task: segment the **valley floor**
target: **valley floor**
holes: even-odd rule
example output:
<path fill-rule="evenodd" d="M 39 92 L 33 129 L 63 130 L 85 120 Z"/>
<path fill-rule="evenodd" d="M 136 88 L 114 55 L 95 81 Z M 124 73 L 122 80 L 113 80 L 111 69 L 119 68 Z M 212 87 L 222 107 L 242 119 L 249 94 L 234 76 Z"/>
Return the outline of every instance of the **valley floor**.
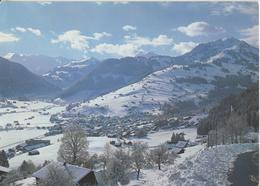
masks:
<path fill-rule="evenodd" d="M 52 160 L 56 161 L 57 159 L 57 153 L 60 145 L 60 141 L 62 137 L 62 134 L 58 135 L 52 136 L 42 138 L 42 139 L 51 141 L 51 145 L 38 149 L 40 153 L 40 155 L 34 156 L 30 156 L 26 153 L 20 155 L 16 155 L 15 157 L 10 159 L 9 162 L 11 167 L 16 167 L 20 166 L 23 160 L 30 160 L 37 165 L 44 163 L 45 160 Z M 147 137 L 138 139 L 133 137 L 132 141 L 140 141 L 145 142 L 151 147 L 156 146 L 160 144 L 165 142 L 170 139 L 173 132 L 182 132 L 186 133 L 185 138 L 194 141 L 196 137 L 196 128 L 185 128 L 187 129 L 166 130 L 160 131 L 153 133 L 148 134 Z M 89 145 L 89 150 L 90 154 L 101 154 L 106 143 L 108 143 L 112 140 L 116 140 L 116 139 L 103 136 L 104 137 L 88 137 Z M 15 131 L 18 132 L 16 135 L 20 133 L 19 132 L 22 134 L 23 132 L 28 130 L 23 130 L 25 131 Z M 12 139 L 11 135 L 9 135 L 6 139 L 10 138 Z M 188 155 L 189 150 L 183 154 Z M 0 134 L 5 132 L 3 130 Z M 35 133 L 37 133 L 36 129 L 35 128 Z M 31 136 L 28 136 L 29 140 Z M 190 147 L 193 148 L 195 147 Z"/>

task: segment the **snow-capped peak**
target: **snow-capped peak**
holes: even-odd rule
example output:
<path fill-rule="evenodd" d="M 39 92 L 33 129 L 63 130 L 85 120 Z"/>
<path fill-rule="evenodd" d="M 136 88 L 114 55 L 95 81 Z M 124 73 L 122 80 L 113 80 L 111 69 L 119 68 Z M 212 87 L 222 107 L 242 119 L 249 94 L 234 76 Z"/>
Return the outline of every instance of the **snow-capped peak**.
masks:
<path fill-rule="evenodd" d="M 6 60 L 7 59 L 10 60 L 15 54 L 16 53 L 8 53 L 3 56 Z"/>

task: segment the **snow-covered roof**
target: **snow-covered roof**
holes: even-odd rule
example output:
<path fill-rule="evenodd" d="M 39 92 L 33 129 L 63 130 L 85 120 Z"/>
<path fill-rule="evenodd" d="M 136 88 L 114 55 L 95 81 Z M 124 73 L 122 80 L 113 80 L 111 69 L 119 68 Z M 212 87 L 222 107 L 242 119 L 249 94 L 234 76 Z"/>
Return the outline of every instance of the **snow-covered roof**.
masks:
<path fill-rule="evenodd" d="M 178 142 L 175 146 L 175 147 L 180 148 L 185 148 L 187 146 L 188 142 L 186 141 L 178 141 Z"/>
<path fill-rule="evenodd" d="M 11 171 L 11 169 L 1 166 L 0 167 L 0 172 L 4 172 L 7 173 Z"/>
<path fill-rule="evenodd" d="M 68 164 L 67 162 L 64 166 L 64 163 L 60 162 L 52 162 L 50 163 L 41 169 L 35 172 L 32 176 L 41 179 L 45 179 L 47 177 L 48 171 L 51 166 L 53 166 L 57 168 L 62 170 L 72 176 L 74 182 L 77 183 L 88 174 L 92 171 L 91 170 L 86 168 L 81 167 L 74 165 Z"/>
<path fill-rule="evenodd" d="M 180 153 L 183 149 L 181 148 L 174 147 L 170 149 L 172 150 L 171 151 L 176 154 Z"/>
<path fill-rule="evenodd" d="M 15 185 L 24 186 L 31 186 L 36 184 L 36 182 L 35 178 L 31 177 L 28 178 L 16 181 L 15 184 Z"/>

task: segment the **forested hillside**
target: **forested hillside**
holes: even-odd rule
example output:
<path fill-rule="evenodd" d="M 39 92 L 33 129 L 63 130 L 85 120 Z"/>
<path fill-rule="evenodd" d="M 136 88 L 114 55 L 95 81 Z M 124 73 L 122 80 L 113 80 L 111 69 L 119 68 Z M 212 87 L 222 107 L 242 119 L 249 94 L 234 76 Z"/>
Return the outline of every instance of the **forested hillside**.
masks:
<path fill-rule="evenodd" d="M 227 97 L 221 101 L 221 103 L 210 111 L 208 117 L 201 121 L 200 125 L 198 127 L 198 134 L 204 135 L 209 133 L 209 131 L 214 130 L 219 130 L 219 131 L 223 130 L 228 133 L 234 133 L 238 132 L 238 133 L 242 132 L 247 128 L 251 128 L 255 130 L 255 132 L 258 131 L 259 111 L 258 113 L 259 107 L 259 94 L 258 90 L 259 90 L 258 82 L 251 87 L 244 91 L 238 95 L 232 95 Z"/>

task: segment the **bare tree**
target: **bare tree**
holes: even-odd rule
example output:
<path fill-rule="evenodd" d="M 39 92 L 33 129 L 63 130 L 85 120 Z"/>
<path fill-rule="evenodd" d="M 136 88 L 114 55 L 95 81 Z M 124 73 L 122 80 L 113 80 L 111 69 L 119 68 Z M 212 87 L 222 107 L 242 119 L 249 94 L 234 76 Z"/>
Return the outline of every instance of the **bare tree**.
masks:
<path fill-rule="evenodd" d="M 20 173 L 25 177 L 32 174 L 36 169 L 36 167 L 32 161 L 31 160 L 27 161 L 24 160 L 20 167 L 19 168 Z"/>
<path fill-rule="evenodd" d="M 37 185 L 42 186 L 73 186 L 77 185 L 73 182 L 73 177 L 60 168 L 57 167 L 53 165 L 50 165 L 48 168 L 48 170 L 46 178 L 40 180 L 39 184 Z"/>
<path fill-rule="evenodd" d="M 88 168 L 93 170 L 95 167 L 95 166 L 98 162 L 98 155 L 96 154 L 94 154 L 88 158 L 83 164 L 84 167 Z"/>
<path fill-rule="evenodd" d="M 110 155 L 109 154 L 109 158 L 107 162 L 106 169 L 104 172 L 103 176 L 105 181 L 107 185 L 111 186 L 115 186 L 119 183 L 124 185 L 128 183 L 129 182 L 128 173 L 130 166 L 130 160 L 129 153 L 127 152 L 125 152 L 121 149 L 116 151 Z"/>
<path fill-rule="evenodd" d="M 80 165 L 84 163 L 84 161 L 86 161 L 88 157 L 88 145 L 87 136 L 83 129 L 82 129 L 80 125 L 76 124 L 67 127 L 64 134 L 63 138 L 61 140 L 62 144 L 61 142 L 60 148 L 58 152 L 58 159 L 67 162 L 71 164 Z"/>
<path fill-rule="evenodd" d="M 132 147 L 131 150 L 131 156 L 130 154 L 131 161 L 131 165 L 133 169 L 137 172 L 137 181 L 139 178 L 140 174 L 140 170 L 144 168 L 146 164 L 146 158 L 145 158 L 147 154 L 148 146 L 146 143 L 136 142 L 134 142 Z"/>
<path fill-rule="evenodd" d="M 182 132 L 180 133 L 176 133 L 175 135 L 174 131 L 171 138 L 171 143 L 175 143 L 175 144 L 179 141 L 185 141 L 184 135 L 186 135 Z"/>
<path fill-rule="evenodd" d="M 0 152 L 0 166 L 7 167 L 9 167 L 9 164 L 7 155 L 5 151 L 3 150 L 1 151 Z"/>
<path fill-rule="evenodd" d="M 152 161 L 158 165 L 158 169 L 161 170 L 161 164 L 167 161 L 168 157 L 168 152 L 167 152 L 168 150 L 166 145 L 164 144 L 159 145 L 157 148 L 156 148 L 150 151 L 150 157 Z"/>
<path fill-rule="evenodd" d="M 112 152 L 111 145 L 108 143 L 106 143 L 104 147 L 104 150 L 103 155 L 102 153 L 99 157 L 99 159 L 103 164 L 103 170 L 105 170 L 107 165 L 107 164 L 112 156 Z"/>

